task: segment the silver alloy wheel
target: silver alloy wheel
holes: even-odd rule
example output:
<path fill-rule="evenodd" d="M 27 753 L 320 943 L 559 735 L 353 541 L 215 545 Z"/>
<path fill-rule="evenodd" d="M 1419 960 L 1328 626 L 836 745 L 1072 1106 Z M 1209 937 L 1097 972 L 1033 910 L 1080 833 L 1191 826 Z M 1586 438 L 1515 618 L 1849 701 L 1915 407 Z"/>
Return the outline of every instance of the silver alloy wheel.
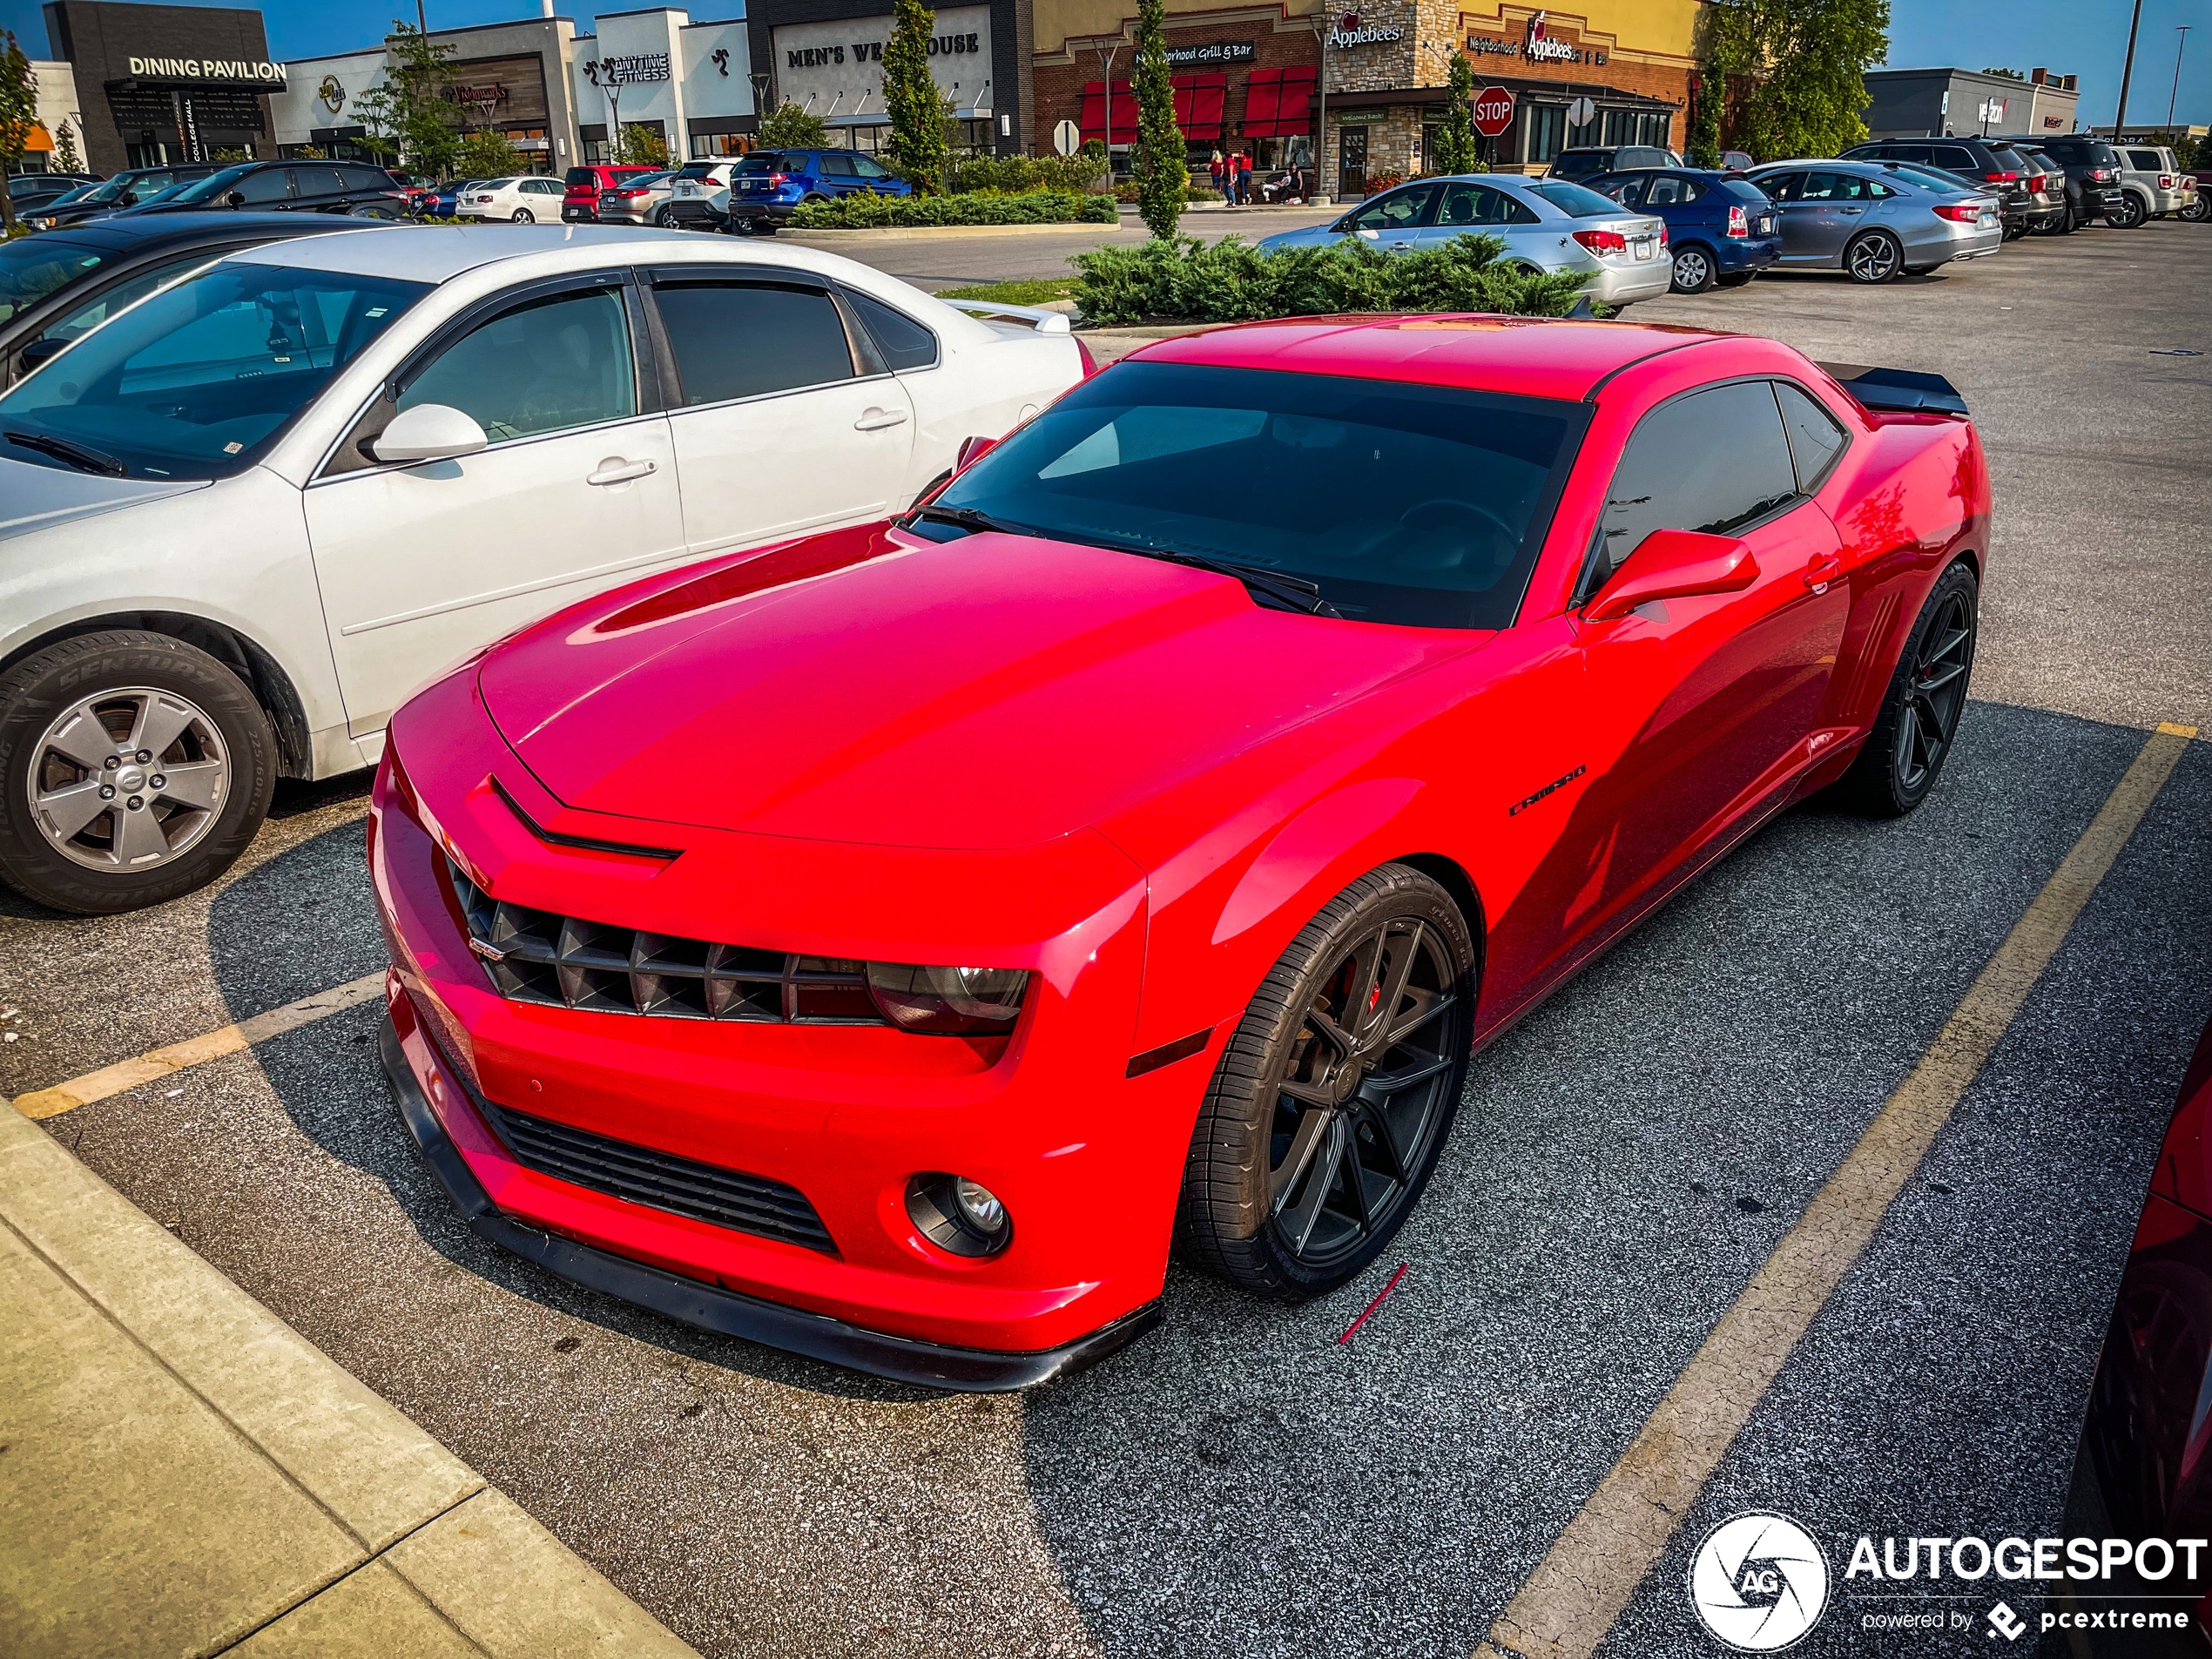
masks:
<path fill-rule="evenodd" d="M 1901 257 L 1896 244 L 1885 235 L 1876 233 L 1865 236 L 1852 244 L 1847 253 L 1847 269 L 1853 279 L 1864 283 L 1877 284 L 1888 281 L 1898 273 Z"/>
<path fill-rule="evenodd" d="M 517 208 L 512 215 L 512 222 L 527 224 L 535 222 L 535 216 L 529 208 Z"/>
<path fill-rule="evenodd" d="M 1702 290 L 1710 282 L 1713 274 L 1711 262 L 1703 251 L 1695 247 L 1686 247 L 1676 253 L 1673 259 L 1673 286 L 1678 293 L 1693 293 Z"/>
<path fill-rule="evenodd" d="M 126 686 L 98 691 L 67 708 L 51 724 L 32 751 L 25 781 L 34 818 L 46 838 L 64 857 L 84 867 L 105 872 L 148 871 L 183 855 L 213 827 L 226 796 L 230 770 L 226 747 L 215 721 L 192 701 L 168 690 Z"/>

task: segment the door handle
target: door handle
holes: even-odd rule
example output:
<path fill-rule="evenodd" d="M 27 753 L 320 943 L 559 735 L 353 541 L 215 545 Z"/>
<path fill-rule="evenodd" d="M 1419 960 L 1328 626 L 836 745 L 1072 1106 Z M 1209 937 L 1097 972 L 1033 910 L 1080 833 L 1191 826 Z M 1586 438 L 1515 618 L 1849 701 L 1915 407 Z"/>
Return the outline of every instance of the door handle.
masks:
<path fill-rule="evenodd" d="M 1846 215 L 1857 215 L 1864 212 L 1864 207 L 1853 206 L 1846 206 L 1840 210 Z"/>
<path fill-rule="evenodd" d="M 883 409 L 879 408 L 869 409 L 853 423 L 855 431 L 870 431 L 887 428 L 905 422 L 908 416 L 903 409 Z"/>
<path fill-rule="evenodd" d="M 1804 584 L 1816 594 L 1824 592 L 1828 585 L 1843 573 L 1843 564 L 1839 556 L 1830 553 L 1814 556 L 1806 567 L 1804 575 Z"/>
<path fill-rule="evenodd" d="M 610 457 L 601 463 L 599 469 L 587 475 L 585 482 L 592 486 L 608 486 L 625 482 L 654 473 L 657 469 L 655 462 L 649 459 L 627 463 L 619 457 Z"/>

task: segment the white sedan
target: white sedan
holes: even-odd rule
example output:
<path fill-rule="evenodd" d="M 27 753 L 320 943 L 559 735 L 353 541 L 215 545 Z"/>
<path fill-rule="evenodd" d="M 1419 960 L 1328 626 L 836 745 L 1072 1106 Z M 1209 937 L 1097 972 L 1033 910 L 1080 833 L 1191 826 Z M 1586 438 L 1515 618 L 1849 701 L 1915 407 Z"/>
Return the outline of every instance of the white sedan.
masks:
<path fill-rule="evenodd" d="M 51 907 L 85 914 L 124 911 L 191 891 L 226 867 L 259 826 L 277 775 L 315 779 L 374 763 L 389 713 L 428 676 L 537 616 L 647 573 L 898 513 L 954 462 L 968 437 L 1000 437 L 1090 371 L 1089 358 L 1057 314 L 951 306 L 836 255 L 631 228 L 409 227 L 260 246 L 212 264 L 78 339 L 0 399 L 0 879 Z"/>
<path fill-rule="evenodd" d="M 465 219 L 501 219 L 521 223 L 542 222 L 560 223 L 564 186 L 560 179 L 536 175 L 525 175 L 477 183 L 456 195 L 455 217 Z"/>

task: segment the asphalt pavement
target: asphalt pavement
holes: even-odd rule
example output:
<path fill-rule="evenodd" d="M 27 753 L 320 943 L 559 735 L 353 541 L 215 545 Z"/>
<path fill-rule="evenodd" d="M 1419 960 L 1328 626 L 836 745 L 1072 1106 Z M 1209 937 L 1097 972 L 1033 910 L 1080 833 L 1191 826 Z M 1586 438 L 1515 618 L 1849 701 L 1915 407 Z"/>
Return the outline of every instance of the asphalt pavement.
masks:
<path fill-rule="evenodd" d="M 1999 509 L 1973 702 L 1940 788 L 1914 818 L 1875 825 L 1812 804 L 1780 819 L 1479 1059 L 1443 1165 L 1392 1255 L 1341 1293 L 1296 1310 L 1260 1305 L 1177 1269 L 1163 1329 L 1091 1372 L 1011 1399 L 928 1395 L 704 1335 L 554 1280 L 482 1244 L 455 1219 L 393 1115 L 375 1071 L 374 1003 L 47 1121 L 46 1128 L 113 1184 L 459 1455 L 667 1625 L 709 1656 L 1468 1654 L 1949 1015 L 2161 720 L 2212 727 L 2212 604 L 2202 546 L 2209 397 L 2206 338 L 2208 227 L 2164 223 L 2025 243 L 1956 274 L 1873 290 L 1791 275 L 1633 314 L 1773 334 L 1824 358 L 1940 369 L 1965 388 L 1991 450 Z M 2056 1529 L 2095 1351 L 2182 1065 L 2212 1005 L 2212 744 L 2193 743 L 2010 1030 L 1615 1628 L 1607 1655 L 1713 1655 L 1683 1593 L 1689 1552 L 1713 1521 L 1748 1507 L 1779 1509 L 1831 1543 L 1867 1534 L 2033 1536 Z M 63 921 L 0 894 L 0 1094 L 39 1089 L 373 971 L 381 955 L 361 860 L 362 780 L 291 789 L 249 857 L 212 893 L 125 919 Z M 1064 249 L 981 239 L 889 245 L 872 262 L 926 285 L 1056 273 Z M 1801 1653 L 1989 1652 L 1985 1635 L 1872 1637 L 1839 1579 L 1841 1602 Z M 1348 1345 L 1337 1338 L 1403 1260 L 1402 1285 Z"/>

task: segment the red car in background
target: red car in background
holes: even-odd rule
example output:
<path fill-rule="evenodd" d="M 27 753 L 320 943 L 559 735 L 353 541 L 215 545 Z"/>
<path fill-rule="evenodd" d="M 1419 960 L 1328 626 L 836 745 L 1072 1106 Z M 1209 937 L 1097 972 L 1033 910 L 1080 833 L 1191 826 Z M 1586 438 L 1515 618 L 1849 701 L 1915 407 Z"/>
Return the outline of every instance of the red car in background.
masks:
<path fill-rule="evenodd" d="M 617 187 L 624 183 L 666 169 L 638 165 L 592 165 L 570 167 L 565 174 L 562 213 L 563 222 L 597 222 L 598 199 L 603 191 Z"/>
<path fill-rule="evenodd" d="M 371 866 L 393 959 L 385 1061 L 408 1125 L 473 1226 L 560 1273 L 702 1325 L 888 1375 L 978 1389 L 1020 1386 L 1102 1356 L 1155 1322 L 1170 1245 L 1258 1296 L 1297 1300 L 1341 1286 L 1388 1244 L 1432 1174 L 1472 1054 L 1778 809 L 1833 786 L 1875 815 L 1911 812 L 1936 784 L 1965 705 L 1990 519 L 1987 467 L 1958 395 L 1939 376 L 1821 368 L 1773 341 L 1619 323 L 1421 317 L 1295 320 L 1158 341 L 1086 381 L 899 520 L 725 557 L 568 609 L 448 672 L 397 714 L 373 796 Z"/>

